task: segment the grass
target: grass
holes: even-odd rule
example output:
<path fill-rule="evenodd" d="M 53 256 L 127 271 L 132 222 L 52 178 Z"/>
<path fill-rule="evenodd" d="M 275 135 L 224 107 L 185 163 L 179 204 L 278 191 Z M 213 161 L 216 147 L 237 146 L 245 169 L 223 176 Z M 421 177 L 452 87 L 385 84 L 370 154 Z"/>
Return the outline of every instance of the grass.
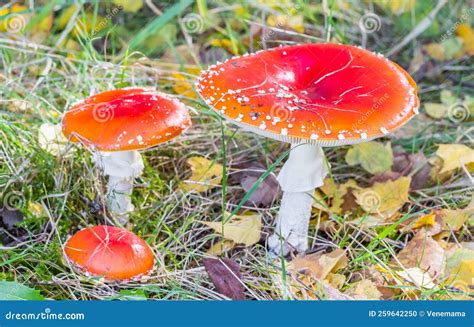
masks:
<path fill-rule="evenodd" d="M 244 13 L 236 16 L 234 3 L 183 0 L 174 5 L 160 2 L 158 6 L 163 14 L 157 17 L 149 10 L 133 14 L 120 12 L 108 27 L 100 31 L 99 45 L 85 37 L 73 38 L 71 33 L 77 21 L 87 16 L 83 7 L 63 30 L 56 27 L 38 43 L 32 39 L 36 26 L 54 10 L 52 5 L 35 5 L 35 18 L 26 27 L 28 39 L 20 34 L 0 34 L 0 178 L 1 198 L 13 193 L 19 195 L 17 206 L 25 217 L 12 232 L 0 225 L 4 240 L 0 255 L 0 279 L 14 280 L 38 288 L 44 296 L 53 299 L 102 299 L 126 297 L 123 290 L 142 291 L 149 299 L 222 299 L 221 295 L 215 291 L 200 262 L 209 247 L 220 239 L 196 220 L 221 221 L 225 210 L 234 214 L 250 209 L 262 214 L 264 227 L 260 243 L 251 247 L 238 246 L 225 254 L 240 263 L 247 297 L 251 299 L 276 299 L 291 298 L 289 280 L 284 261 L 269 261 L 265 243 L 279 206 L 278 198 L 269 208 L 247 208 L 244 203 L 264 178 L 278 170 L 288 153 L 289 147 L 241 131 L 222 121 L 197 99 L 180 94 L 175 95 L 196 110 L 192 129 L 172 142 L 144 153 L 145 171 L 138 181 L 132 197 L 137 210 L 132 214 L 129 228 L 142 237 L 151 245 L 156 257 L 154 273 L 143 280 L 109 284 L 100 279 L 86 277 L 75 271 L 62 257 L 62 247 L 69 236 L 88 225 L 116 223 L 100 209 L 103 203 L 105 179 L 92 163 L 89 152 L 72 145 L 56 158 L 38 145 L 38 128 L 44 122 L 59 123 L 63 112 L 74 102 L 96 92 L 128 85 L 150 86 L 171 93 L 177 80 L 175 73 L 183 70 L 188 56 L 195 66 L 205 67 L 215 59 L 231 55 L 229 51 L 207 45 L 211 39 L 229 38 L 232 51 L 242 53 L 258 45 L 248 42 L 252 24 L 265 24 L 261 16 L 285 12 L 265 4 L 241 3 Z M 426 1 L 401 16 L 364 1 L 343 2 L 330 0 L 328 13 L 321 5 L 312 6 L 298 0 L 305 23 L 305 33 L 282 32 L 283 26 L 262 47 L 324 39 L 364 45 L 371 50 L 385 52 L 403 39 L 432 8 L 434 3 Z M 314 251 L 344 247 L 350 259 L 349 266 L 340 273 L 350 276 L 374 263 L 385 266 L 407 241 L 407 235 L 395 232 L 397 225 L 405 219 L 438 208 L 463 208 L 471 200 L 472 184 L 467 183 L 461 170 L 443 183 L 412 192 L 400 221 L 371 230 L 361 230 L 341 216 L 330 217 L 338 227 L 326 233 L 312 226 L 310 243 Z M 472 127 L 443 120 L 415 119 L 405 131 L 412 131 L 389 139 L 393 144 L 413 153 L 421 151 L 430 158 L 440 143 L 472 144 Z M 424 71 L 416 74 L 421 102 L 438 101 L 441 89 L 448 89 L 457 95 L 472 94 L 472 59 L 464 57 L 446 62 L 430 62 L 442 73 L 432 77 Z M 199 155 L 223 164 L 225 177 L 221 186 L 202 194 L 194 193 L 185 194 L 177 189 L 177 183 L 189 173 L 185 160 L 194 155 Z M 462 1 L 454 1 L 441 10 L 432 26 L 391 58 L 407 68 L 418 48 L 432 40 L 436 40 L 458 20 L 467 5 Z M 228 184 L 228 177 L 236 173 L 231 165 L 241 158 L 261 161 L 268 169 L 245 196 L 239 186 Z M 332 166 L 332 178 L 340 184 L 352 177 L 361 183 L 368 183 L 370 176 L 362 169 L 347 166 L 344 159 L 347 147 L 327 149 L 326 154 Z M 376 10 L 385 24 L 377 33 L 361 35 L 356 17 Z M 179 21 L 189 13 L 199 13 L 204 19 L 205 32 L 189 35 Z M 104 14 L 103 4 L 95 0 L 87 8 L 93 12 L 95 25 L 99 14 Z M 438 298 L 448 290 L 441 285 L 432 295 L 422 289 L 419 298 Z M 471 231 L 467 228 L 451 238 L 458 242 L 472 240 Z M 161 33 L 163 40 L 151 51 L 143 45 Z M 178 58 L 175 62 L 159 60 L 166 50 Z M 77 47 L 70 49 L 61 44 L 67 40 L 75 41 Z M 196 56 L 193 46 L 199 46 L 204 55 Z M 192 80 L 197 76 L 187 73 L 186 77 Z"/>

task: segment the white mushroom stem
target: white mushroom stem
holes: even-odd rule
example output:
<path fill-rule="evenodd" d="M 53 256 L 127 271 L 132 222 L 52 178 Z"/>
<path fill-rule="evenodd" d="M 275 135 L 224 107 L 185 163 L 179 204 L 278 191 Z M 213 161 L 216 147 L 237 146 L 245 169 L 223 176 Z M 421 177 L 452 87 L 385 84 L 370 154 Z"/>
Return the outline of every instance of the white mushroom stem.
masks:
<path fill-rule="evenodd" d="M 95 153 L 94 160 L 97 164 L 109 178 L 107 188 L 107 207 L 110 213 L 116 217 L 120 223 L 124 224 L 128 222 L 128 216 L 134 209 L 131 199 L 133 188 L 134 179 L 142 173 L 144 166 L 140 153 L 137 151 L 123 151 L 119 152 L 101 152 Z"/>
<path fill-rule="evenodd" d="M 268 242 L 271 251 L 276 255 L 285 255 L 289 252 L 295 250 L 300 253 L 304 252 L 308 246 L 308 235 L 309 223 L 313 201 L 313 193 L 316 188 L 323 185 L 323 181 L 328 172 L 328 169 L 323 150 L 320 146 L 308 144 L 301 144 L 297 145 L 293 145 L 288 159 L 284 165 L 278 177 L 279 183 L 283 191 L 283 195 L 279 213 L 276 219 L 276 226 L 275 233 L 270 237 Z"/>

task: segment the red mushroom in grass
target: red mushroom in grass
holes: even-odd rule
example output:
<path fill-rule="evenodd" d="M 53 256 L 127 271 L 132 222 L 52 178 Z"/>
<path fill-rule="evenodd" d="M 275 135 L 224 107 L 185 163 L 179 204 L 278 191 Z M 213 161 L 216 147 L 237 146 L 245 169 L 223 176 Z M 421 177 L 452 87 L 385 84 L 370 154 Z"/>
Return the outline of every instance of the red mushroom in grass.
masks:
<path fill-rule="evenodd" d="M 269 240 L 270 251 L 287 254 L 292 249 L 302 252 L 306 250 L 313 189 L 321 186 L 328 171 L 322 148 L 363 142 L 383 136 L 402 126 L 416 114 L 419 104 L 416 93 L 416 84 L 402 68 L 382 56 L 354 46 L 335 44 L 307 44 L 276 48 L 234 58 L 210 67 L 200 75 L 196 89 L 205 102 L 224 117 L 241 127 L 255 133 L 292 144 L 292 150 L 278 177 L 283 193 L 280 211 L 276 220 L 276 230 Z"/>
<path fill-rule="evenodd" d="M 110 212 L 117 216 L 121 223 L 126 223 L 128 219 L 128 213 L 134 210 L 130 197 L 132 192 L 134 179 L 140 175 L 143 169 L 143 161 L 138 151 L 147 149 L 172 139 L 179 135 L 191 125 L 191 121 L 185 105 L 168 95 L 152 90 L 140 88 L 126 88 L 104 92 L 90 97 L 79 103 L 75 104 L 65 114 L 62 122 L 64 135 L 73 142 L 79 142 L 94 150 L 98 150 L 94 155 L 94 159 L 108 176 L 107 205 Z"/>
<path fill-rule="evenodd" d="M 154 259 L 152 251 L 144 241 L 132 232 L 117 227 L 101 225 L 83 229 L 72 236 L 67 242 L 65 246 L 65 253 L 67 257 L 72 263 L 83 271 L 94 276 L 102 276 L 108 280 L 127 280 L 147 275 L 151 270 L 154 264 Z"/>

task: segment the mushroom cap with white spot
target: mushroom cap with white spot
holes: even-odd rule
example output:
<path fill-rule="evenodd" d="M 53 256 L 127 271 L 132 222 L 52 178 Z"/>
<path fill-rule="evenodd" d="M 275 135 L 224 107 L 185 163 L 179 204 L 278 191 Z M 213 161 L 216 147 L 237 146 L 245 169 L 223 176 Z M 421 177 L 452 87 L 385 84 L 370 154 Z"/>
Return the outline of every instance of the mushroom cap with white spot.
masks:
<path fill-rule="evenodd" d="M 211 66 L 200 75 L 196 86 L 198 92 L 205 102 L 225 118 L 250 131 L 279 140 L 294 143 L 305 142 L 328 146 L 358 143 L 386 135 L 408 122 L 417 112 L 419 101 L 417 97 L 415 82 L 401 67 L 380 55 L 355 46 L 336 44 L 306 44 L 293 46 L 280 47 L 226 60 L 226 62 Z M 215 87 L 221 90 L 216 92 Z"/>
<path fill-rule="evenodd" d="M 99 225 L 83 229 L 72 236 L 67 242 L 64 249 L 66 256 L 73 264 L 89 274 L 97 276 L 102 276 L 109 280 L 127 280 L 141 276 L 147 275 L 153 267 L 154 263 L 154 257 L 150 248 L 143 240 L 133 233 L 124 229 L 112 226 Z"/>
<path fill-rule="evenodd" d="M 73 105 L 65 114 L 62 121 L 64 135 L 74 142 L 78 142 L 101 151 L 118 151 L 141 150 L 149 148 L 174 138 L 186 130 L 191 124 L 189 113 L 184 104 L 170 96 L 152 89 L 138 88 L 125 88 L 108 91 L 91 96 L 80 102 Z"/>

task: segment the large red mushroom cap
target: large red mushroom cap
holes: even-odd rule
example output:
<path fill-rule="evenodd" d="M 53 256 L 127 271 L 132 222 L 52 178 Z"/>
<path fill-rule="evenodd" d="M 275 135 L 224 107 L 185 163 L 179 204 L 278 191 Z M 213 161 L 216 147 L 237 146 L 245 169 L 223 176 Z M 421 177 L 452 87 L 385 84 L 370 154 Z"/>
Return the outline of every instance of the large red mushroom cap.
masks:
<path fill-rule="evenodd" d="M 200 75 L 197 85 L 197 90 L 206 103 L 232 122 L 257 133 L 280 140 L 294 143 L 306 142 L 327 146 L 332 146 L 355 143 L 379 137 L 391 132 L 408 122 L 417 112 L 419 102 L 416 93 L 416 85 L 412 78 L 399 66 L 382 56 L 354 46 L 335 44 L 307 44 L 276 48 L 234 58 L 210 67 Z"/>
<path fill-rule="evenodd" d="M 154 261 L 153 253 L 147 244 L 143 240 L 133 233 L 124 229 L 116 227 L 99 225 L 90 228 L 86 228 L 76 233 L 68 240 L 65 246 L 65 253 L 69 259 L 82 270 L 92 275 L 98 276 L 102 276 L 109 280 L 127 280 L 136 277 L 147 275 L 153 267 Z"/>
<path fill-rule="evenodd" d="M 191 125 L 191 121 L 185 105 L 170 96 L 153 90 L 141 88 L 125 88 L 105 92 L 94 95 L 72 106 L 65 114 L 63 120 L 63 134 L 74 142 L 79 142 L 95 148 L 101 151 L 121 151 L 146 149 L 167 141 L 179 135 Z"/>

